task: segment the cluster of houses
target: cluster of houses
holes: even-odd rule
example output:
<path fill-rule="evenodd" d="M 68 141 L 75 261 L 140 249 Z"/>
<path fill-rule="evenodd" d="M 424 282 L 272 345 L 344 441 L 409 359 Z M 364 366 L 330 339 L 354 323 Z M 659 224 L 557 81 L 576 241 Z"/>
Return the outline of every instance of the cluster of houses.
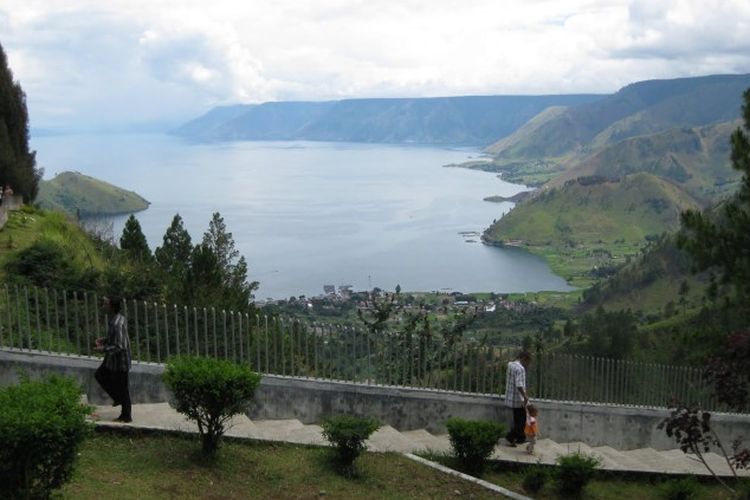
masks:
<path fill-rule="evenodd" d="M 478 298 L 472 295 L 466 295 L 460 292 L 407 293 L 400 294 L 396 300 L 406 310 L 415 309 L 433 311 L 439 314 L 460 311 L 476 314 L 493 313 L 499 310 L 517 311 L 521 313 L 529 311 L 538 307 L 534 301 L 518 300 L 511 300 L 507 294 L 492 294 L 487 298 Z M 353 291 L 351 285 L 324 285 L 322 294 L 313 297 L 301 296 L 278 300 L 268 300 L 259 305 L 271 304 L 281 306 L 289 306 L 303 310 L 344 311 L 354 309 L 367 310 L 373 308 L 376 301 L 393 295 L 376 287 L 371 291 Z"/>

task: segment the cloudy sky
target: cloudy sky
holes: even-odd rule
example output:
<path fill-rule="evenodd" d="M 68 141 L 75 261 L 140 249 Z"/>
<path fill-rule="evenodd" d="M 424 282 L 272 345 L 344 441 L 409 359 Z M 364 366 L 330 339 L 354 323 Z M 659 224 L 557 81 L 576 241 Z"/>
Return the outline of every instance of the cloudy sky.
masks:
<path fill-rule="evenodd" d="M 252 103 L 273 100 L 318 100 L 353 97 L 610 92 L 636 80 L 722 73 L 750 73 L 750 0 L 553 0 L 197 0 L 0 0 L 0 39 L 15 75 L 27 93 L 33 128 L 114 128 L 147 124 L 167 126 L 189 119 L 217 104 Z"/>

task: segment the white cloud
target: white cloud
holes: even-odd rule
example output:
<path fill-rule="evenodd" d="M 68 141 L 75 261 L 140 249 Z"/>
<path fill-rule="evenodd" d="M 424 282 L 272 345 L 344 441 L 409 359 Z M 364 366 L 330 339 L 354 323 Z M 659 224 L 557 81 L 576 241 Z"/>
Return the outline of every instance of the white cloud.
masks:
<path fill-rule="evenodd" d="M 39 126 L 73 124 L 103 126 L 163 119 L 178 121 L 192 116 L 215 104 L 286 99 L 325 99 L 347 97 L 522 93 L 609 92 L 636 80 L 713 73 L 750 71 L 750 3 L 745 0 L 562 0 L 495 0 L 403 0 L 229 1 L 122 0 L 118 1 L 71 0 L 51 3 L 47 0 L 4 0 L 0 15 L 4 46 L 13 69 L 28 94 L 33 124 Z"/>

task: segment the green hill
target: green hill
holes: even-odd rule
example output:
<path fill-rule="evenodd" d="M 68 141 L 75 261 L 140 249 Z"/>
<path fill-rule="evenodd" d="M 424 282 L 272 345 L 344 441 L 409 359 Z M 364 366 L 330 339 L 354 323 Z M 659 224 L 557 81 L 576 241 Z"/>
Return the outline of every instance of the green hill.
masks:
<path fill-rule="evenodd" d="M 554 270 L 573 283 L 579 285 L 588 285 L 596 278 L 637 253 L 643 242 L 679 228 L 680 214 L 683 210 L 700 207 L 700 203 L 677 184 L 649 173 L 638 173 L 625 176 L 620 181 L 596 177 L 584 177 L 568 182 L 561 187 L 545 189 L 537 196 L 521 203 L 485 231 L 482 238 L 487 244 L 522 246 L 547 258 Z"/>
<path fill-rule="evenodd" d="M 109 215 L 129 213 L 145 210 L 151 204 L 142 197 L 132 191 L 128 191 L 92 177 L 76 172 L 62 172 L 50 181 L 41 181 L 37 202 L 43 208 L 61 211 L 69 214 L 92 215 Z"/>
<path fill-rule="evenodd" d="M 501 140 L 488 147 L 486 151 L 502 158 L 523 159 L 556 158 L 573 155 L 589 154 L 597 148 L 632 137 L 659 132 L 672 128 L 701 126 L 737 119 L 740 113 L 741 97 L 743 90 L 750 86 L 750 75 L 716 75 L 703 77 L 638 82 L 627 86 L 616 93 L 599 100 L 570 107 L 562 112 L 546 114 L 536 118 L 537 123 L 532 127 L 522 127 L 512 135 Z"/>
<path fill-rule="evenodd" d="M 585 176 L 599 176 L 609 178 L 618 178 L 637 172 L 647 172 L 680 184 L 692 195 L 706 204 L 720 200 L 735 190 L 740 175 L 731 166 L 729 159 L 730 135 L 741 124 L 739 120 L 694 128 L 677 128 L 653 134 L 626 139 L 614 144 L 605 146 L 599 151 L 577 163 L 550 182 L 549 187 L 558 187 L 573 179 Z"/>

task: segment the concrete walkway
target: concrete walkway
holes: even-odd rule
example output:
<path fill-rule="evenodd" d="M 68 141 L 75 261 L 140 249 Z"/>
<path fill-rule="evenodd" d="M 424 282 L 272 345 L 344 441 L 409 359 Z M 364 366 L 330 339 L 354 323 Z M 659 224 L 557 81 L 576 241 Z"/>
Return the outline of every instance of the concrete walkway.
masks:
<path fill-rule="evenodd" d="M 558 443 L 548 439 L 540 439 L 537 444 L 534 456 L 527 454 L 524 447 L 511 448 L 501 445 L 496 447 L 493 458 L 507 462 L 553 464 L 559 456 L 576 452 L 594 455 L 600 459 L 600 468 L 604 470 L 699 475 L 710 475 L 705 467 L 694 457 L 686 455 L 679 450 L 658 451 L 648 448 L 624 451 L 605 446 L 591 448 L 582 442 Z M 321 426 L 303 424 L 297 420 L 251 420 L 244 416 L 234 417 L 226 435 L 234 437 L 317 445 L 328 445 L 327 441 L 321 436 Z M 166 403 L 133 405 L 134 421 L 128 425 L 113 421 L 119 414 L 119 408 L 108 406 L 95 406 L 94 419 L 97 426 L 128 426 L 137 428 L 197 432 L 197 426 L 178 413 Z M 451 450 L 448 435 L 434 435 L 424 430 L 399 431 L 390 426 L 383 426 L 371 436 L 367 443 L 369 450 L 377 452 L 390 451 L 404 453 L 410 453 L 428 450 L 443 452 Z M 714 453 L 707 453 L 706 457 L 709 464 L 718 475 L 730 476 L 731 472 L 724 458 Z M 750 471 L 746 470 L 737 474 L 750 477 Z"/>

